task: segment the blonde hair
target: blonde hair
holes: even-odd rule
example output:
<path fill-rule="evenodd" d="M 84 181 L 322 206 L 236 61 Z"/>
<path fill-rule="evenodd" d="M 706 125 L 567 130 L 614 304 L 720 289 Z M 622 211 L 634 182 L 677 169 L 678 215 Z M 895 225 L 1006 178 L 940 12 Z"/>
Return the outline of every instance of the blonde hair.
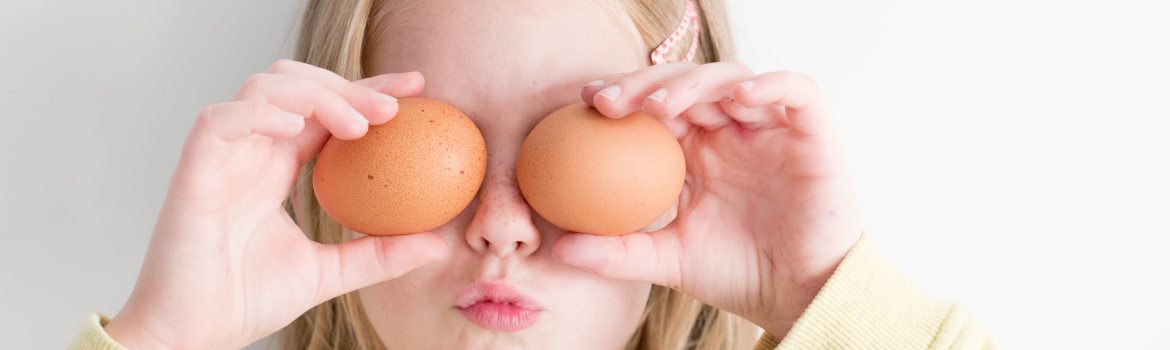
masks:
<path fill-rule="evenodd" d="M 750 348 L 759 329 L 740 317 L 700 302 L 678 291 L 659 286 L 653 286 L 639 327 L 627 343 L 626 349 L 692 349 L 705 350 Z M 388 8 L 383 0 L 307 0 L 295 59 L 330 70 L 350 80 L 363 78 L 368 46 L 377 23 Z M 280 345 L 284 349 L 385 349 L 365 315 L 356 291 L 328 301 L 307 311 L 281 332 Z M 305 233 L 313 240 L 326 244 L 339 243 L 345 239 L 343 228 L 324 213 L 315 199 L 310 179 L 313 165 L 312 161 L 303 168 L 285 207 Z M 647 45 L 647 54 L 672 32 L 681 20 L 685 4 L 685 0 L 622 0 L 621 5 Z M 724 6 L 721 0 L 697 0 L 702 28 L 699 49 L 694 59 L 697 64 L 732 59 L 734 51 Z"/>

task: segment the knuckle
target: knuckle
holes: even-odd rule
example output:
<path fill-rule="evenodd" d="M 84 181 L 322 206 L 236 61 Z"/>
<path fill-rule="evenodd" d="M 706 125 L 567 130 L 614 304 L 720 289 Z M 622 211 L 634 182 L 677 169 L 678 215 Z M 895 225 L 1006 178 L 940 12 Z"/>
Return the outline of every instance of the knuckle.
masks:
<path fill-rule="evenodd" d="M 259 116 L 267 114 L 270 111 L 267 104 L 249 100 L 240 102 L 244 104 L 244 106 L 251 116 Z"/>
<path fill-rule="evenodd" d="M 267 71 L 270 72 L 286 72 L 301 63 L 288 59 L 278 59 L 272 63 L 269 67 Z"/>
<path fill-rule="evenodd" d="M 803 73 L 792 71 L 774 71 L 757 76 L 755 79 L 763 82 L 767 84 L 772 84 L 782 86 L 786 86 L 791 89 L 796 89 L 802 91 L 811 96 L 821 96 L 821 91 L 817 82 L 810 76 Z"/>
<path fill-rule="evenodd" d="M 372 99 L 376 90 L 370 87 L 366 86 L 353 82 L 348 82 L 348 81 L 340 85 L 340 88 L 338 92 L 339 96 L 345 97 L 348 96 L 368 96 Z"/>
<path fill-rule="evenodd" d="M 257 73 L 251 75 L 246 78 L 240 89 L 240 95 L 245 96 L 249 96 L 254 94 L 261 90 L 269 78 L 269 75 L 265 73 Z"/>
<path fill-rule="evenodd" d="M 740 61 L 726 61 L 722 62 L 719 62 L 726 65 L 738 72 L 753 73 L 753 70 L 746 64 Z"/>
<path fill-rule="evenodd" d="M 213 104 L 204 107 L 199 111 L 198 118 L 203 119 L 208 118 L 212 115 L 216 114 L 219 108 L 220 104 Z"/>
<path fill-rule="evenodd" d="M 616 85 L 626 87 L 635 84 L 643 76 L 636 73 L 634 73 L 623 75 L 615 78 L 609 83 L 604 86 L 609 86 Z"/>
<path fill-rule="evenodd" d="M 223 109 L 221 104 L 214 104 L 205 107 L 201 110 L 196 119 L 195 126 L 195 130 L 214 130 L 218 123 L 217 120 L 219 119 Z"/>
<path fill-rule="evenodd" d="M 787 80 L 794 84 L 797 84 L 812 87 L 816 87 L 817 83 L 812 77 L 803 73 L 792 71 L 782 71 L 780 76 L 785 80 Z"/>
<path fill-rule="evenodd" d="M 699 87 L 707 71 L 701 68 L 689 71 L 685 73 L 668 79 L 664 84 L 670 90 L 676 91 L 691 90 Z"/>
<path fill-rule="evenodd" d="M 805 74 L 799 73 L 795 73 L 796 75 L 794 78 L 797 84 L 806 90 L 810 97 L 817 99 L 821 98 L 822 92 L 817 81 L 810 76 Z"/>
<path fill-rule="evenodd" d="M 322 90 L 327 90 L 322 84 L 306 78 L 294 77 L 288 77 L 283 80 L 287 80 L 281 83 L 285 84 L 296 90 L 307 91 L 312 91 L 318 93 L 322 92 Z"/>
<path fill-rule="evenodd" d="M 613 74 L 605 76 L 600 79 L 603 83 L 608 84 L 615 82 L 625 76 L 629 74 L 627 73 L 623 73 L 619 74 Z"/>

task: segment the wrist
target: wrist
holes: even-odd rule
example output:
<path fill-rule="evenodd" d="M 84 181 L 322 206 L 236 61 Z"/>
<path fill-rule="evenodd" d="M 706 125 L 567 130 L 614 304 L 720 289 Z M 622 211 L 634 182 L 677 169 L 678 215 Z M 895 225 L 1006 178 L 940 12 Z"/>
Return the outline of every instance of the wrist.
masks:
<path fill-rule="evenodd" d="M 778 339 L 783 339 L 788 333 L 796 322 L 811 303 L 811 302 L 817 291 L 812 291 L 811 293 L 807 292 L 787 294 L 781 301 L 777 299 L 773 313 L 755 323 L 768 333 L 774 336 Z"/>
<path fill-rule="evenodd" d="M 778 291 L 769 314 L 756 324 L 762 328 L 770 334 L 779 339 L 784 338 L 823 288 L 835 271 L 840 262 L 839 258 L 835 263 L 817 271 L 805 275 L 798 279 L 787 281 L 779 286 L 775 286 L 773 290 Z"/>
<path fill-rule="evenodd" d="M 129 319 L 120 313 L 112 319 L 103 327 L 106 333 L 117 343 L 128 349 L 172 349 L 173 347 L 165 342 L 158 336 L 146 327 Z"/>

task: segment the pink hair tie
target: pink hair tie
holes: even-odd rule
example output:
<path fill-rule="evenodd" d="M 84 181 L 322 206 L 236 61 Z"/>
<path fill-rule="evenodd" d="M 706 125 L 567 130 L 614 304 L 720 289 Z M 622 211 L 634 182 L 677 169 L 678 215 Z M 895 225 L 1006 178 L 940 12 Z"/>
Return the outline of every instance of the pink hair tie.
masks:
<path fill-rule="evenodd" d="M 700 26 L 697 5 L 691 0 L 687 0 L 685 6 L 683 17 L 676 29 L 658 46 L 651 52 L 650 57 L 652 65 L 657 65 L 671 62 L 692 61 L 696 53 L 699 46 L 700 34 Z M 686 50 L 682 50 L 682 45 L 685 44 L 684 36 L 689 33 L 692 35 L 689 41 L 689 46 Z"/>

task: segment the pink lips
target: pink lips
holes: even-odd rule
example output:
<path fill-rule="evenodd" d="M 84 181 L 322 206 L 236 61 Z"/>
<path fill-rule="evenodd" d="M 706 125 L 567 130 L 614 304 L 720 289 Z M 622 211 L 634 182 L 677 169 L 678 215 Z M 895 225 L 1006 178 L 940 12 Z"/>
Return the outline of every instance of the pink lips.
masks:
<path fill-rule="evenodd" d="M 530 299 L 506 284 L 500 283 L 476 283 L 463 292 L 457 297 L 455 307 L 471 322 L 487 330 L 503 332 L 516 332 L 529 327 L 538 321 L 542 308 Z"/>

